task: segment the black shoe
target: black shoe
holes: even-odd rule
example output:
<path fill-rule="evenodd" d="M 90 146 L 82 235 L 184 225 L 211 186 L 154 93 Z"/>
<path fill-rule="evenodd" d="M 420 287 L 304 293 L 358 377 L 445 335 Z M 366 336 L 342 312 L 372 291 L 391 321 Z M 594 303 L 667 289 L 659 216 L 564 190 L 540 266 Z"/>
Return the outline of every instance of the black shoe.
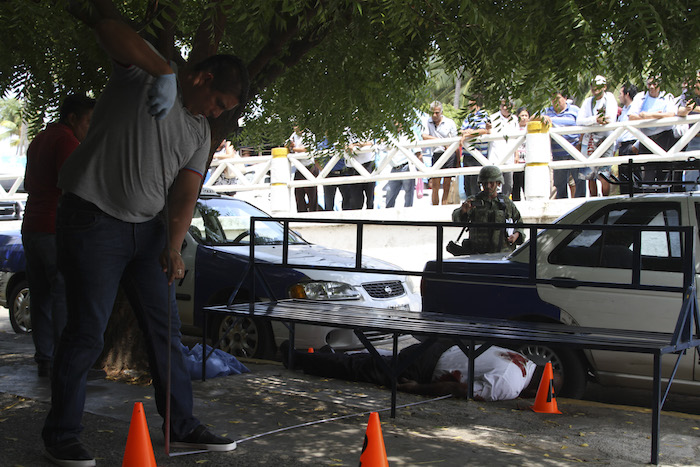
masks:
<path fill-rule="evenodd" d="M 211 451 L 231 451 L 237 448 L 236 442 L 224 437 L 219 436 L 212 433 L 203 425 L 200 425 L 182 440 L 173 437 L 169 445 L 174 448 L 197 449 Z"/>
<path fill-rule="evenodd" d="M 289 341 L 285 339 L 280 345 L 280 351 L 282 358 L 282 363 L 286 369 L 295 370 L 301 369 L 303 368 L 299 362 L 301 357 L 302 359 L 308 352 L 302 352 L 298 350 L 294 349 L 293 360 L 293 364 L 290 368 L 289 362 L 290 352 L 290 348 Z"/>
<path fill-rule="evenodd" d="M 94 457 L 89 453 L 81 442 L 77 439 L 69 439 L 57 445 L 45 448 L 45 456 L 49 459 L 56 465 L 64 467 L 90 467 L 96 465 Z"/>
<path fill-rule="evenodd" d="M 36 364 L 38 365 L 37 370 L 38 377 L 42 378 L 49 377 L 50 377 L 51 367 L 51 362 L 47 360 L 41 360 Z"/>

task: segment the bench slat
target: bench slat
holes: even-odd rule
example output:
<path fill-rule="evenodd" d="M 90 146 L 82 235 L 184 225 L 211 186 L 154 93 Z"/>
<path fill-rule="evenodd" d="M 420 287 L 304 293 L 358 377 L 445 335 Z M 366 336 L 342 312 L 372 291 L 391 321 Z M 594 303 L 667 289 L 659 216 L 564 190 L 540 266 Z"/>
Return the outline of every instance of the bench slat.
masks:
<path fill-rule="evenodd" d="M 437 313 L 421 313 L 398 310 L 390 310 L 328 302 L 291 299 L 274 302 L 261 302 L 208 307 L 208 311 L 234 314 L 240 316 L 251 315 L 276 320 L 313 325 L 321 325 L 356 329 L 362 331 L 377 331 L 402 334 L 427 334 L 442 337 L 488 341 L 493 343 L 514 342 L 542 343 L 597 350 L 611 350 L 655 354 L 665 354 L 689 348 L 691 344 L 672 345 L 672 333 L 623 330 L 543 323 L 528 323 L 498 320 L 463 318 Z"/>

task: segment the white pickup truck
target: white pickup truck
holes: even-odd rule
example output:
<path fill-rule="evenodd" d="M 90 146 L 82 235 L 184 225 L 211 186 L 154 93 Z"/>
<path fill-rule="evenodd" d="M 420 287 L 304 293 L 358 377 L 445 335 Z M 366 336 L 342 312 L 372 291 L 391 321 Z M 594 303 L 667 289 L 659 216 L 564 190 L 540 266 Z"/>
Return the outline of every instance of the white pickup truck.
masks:
<path fill-rule="evenodd" d="M 527 278 L 530 259 L 530 241 L 505 258 L 500 254 L 476 255 L 445 259 L 442 266 L 444 272 L 479 274 L 480 280 L 460 282 L 440 280 L 429 275 L 424 276 L 422 286 L 423 310 L 464 315 L 538 322 L 554 322 L 584 326 L 649 331 L 673 332 L 681 306 L 681 294 L 633 289 L 577 286 L 575 281 L 591 281 L 606 284 L 630 283 L 633 270 L 633 233 L 629 230 L 561 230 L 553 228 L 538 232 L 536 278 L 554 280 L 549 283 L 519 284 L 513 278 Z M 630 197 L 597 198 L 587 202 L 557 220 L 557 224 L 593 225 L 694 226 L 695 271 L 699 271 L 697 227 L 700 223 L 700 193 L 647 194 Z M 594 378 L 602 384 L 650 388 L 652 378 L 652 357 L 644 354 L 573 350 L 544 345 L 531 345 L 521 349 L 538 363 L 550 360 L 564 375 L 564 385 L 559 394 L 577 398 L 583 394 L 588 378 Z M 681 270 L 683 251 L 680 232 L 642 231 L 640 284 L 681 286 L 683 278 Z M 671 391 L 700 395 L 700 363 L 694 350 L 683 356 Z M 676 359 L 666 359 L 662 375 L 668 376 Z M 426 263 L 425 271 L 436 272 L 437 262 Z"/>

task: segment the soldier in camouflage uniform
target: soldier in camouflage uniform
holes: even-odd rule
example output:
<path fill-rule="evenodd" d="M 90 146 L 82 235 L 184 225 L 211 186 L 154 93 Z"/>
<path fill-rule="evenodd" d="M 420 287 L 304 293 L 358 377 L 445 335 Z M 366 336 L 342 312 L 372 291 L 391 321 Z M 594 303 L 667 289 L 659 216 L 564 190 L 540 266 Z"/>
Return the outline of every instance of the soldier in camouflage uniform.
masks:
<path fill-rule="evenodd" d="M 517 224 L 522 222 L 520 213 L 511 199 L 503 196 L 498 190 L 504 180 L 501 170 L 495 166 L 484 166 L 479 173 L 478 181 L 482 186 L 482 191 L 476 195 L 469 197 L 452 215 L 453 222 L 481 224 L 487 223 L 502 224 L 510 223 Z M 464 240 L 461 245 L 451 242 L 447 245 L 447 250 L 455 256 L 479 253 L 508 252 L 513 251 L 517 245 L 523 243 L 524 235 L 522 229 L 506 228 L 501 226 L 497 228 L 475 227 L 469 229 L 469 238 Z"/>

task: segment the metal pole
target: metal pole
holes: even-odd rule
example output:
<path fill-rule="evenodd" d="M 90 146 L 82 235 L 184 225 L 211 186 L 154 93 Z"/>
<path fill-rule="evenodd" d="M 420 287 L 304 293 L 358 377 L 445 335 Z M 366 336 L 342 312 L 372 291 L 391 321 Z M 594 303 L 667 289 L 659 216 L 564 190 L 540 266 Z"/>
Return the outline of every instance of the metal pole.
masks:
<path fill-rule="evenodd" d="M 171 367 L 172 355 L 171 351 L 172 341 L 172 316 L 171 289 L 172 285 L 168 283 L 167 294 L 167 311 L 168 315 L 167 344 L 167 354 L 165 414 L 164 446 L 166 455 L 170 456 L 170 433 L 171 429 L 170 425 L 171 411 Z M 164 197 L 165 237 L 165 249 L 167 253 L 167 272 L 166 281 L 171 277 L 172 269 L 172 262 L 169 255 L 170 243 L 169 215 L 168 204 L 168 188 L 165 175 L 165 155 L 163 149 L 163 144 L 159 120 L 155 120 L 156 129 L 160 152 Z"/>

